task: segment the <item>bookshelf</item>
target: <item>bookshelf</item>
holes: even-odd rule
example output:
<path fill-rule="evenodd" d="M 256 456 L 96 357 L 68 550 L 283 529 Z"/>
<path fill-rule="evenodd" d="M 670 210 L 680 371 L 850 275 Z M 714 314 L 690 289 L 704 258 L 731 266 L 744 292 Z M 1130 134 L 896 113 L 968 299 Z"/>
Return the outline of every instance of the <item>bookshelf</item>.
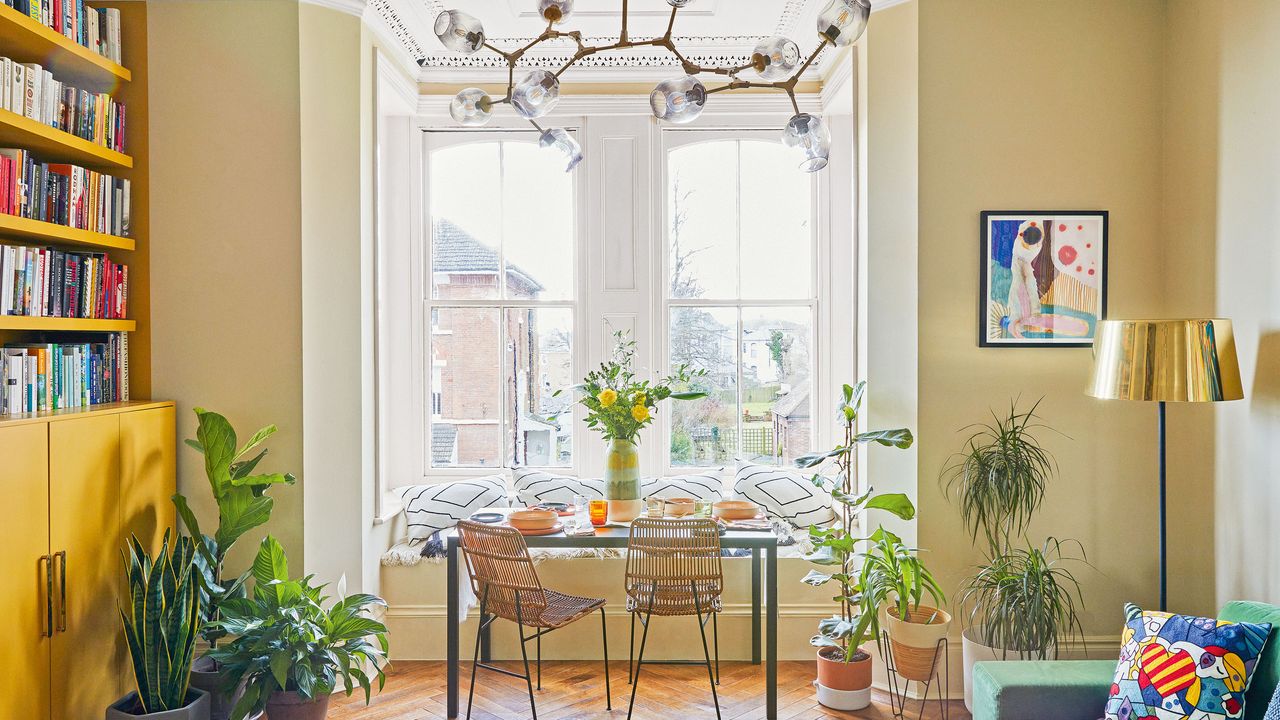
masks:
<path fill-rule="evenodd" d="M 27 148 L 41 161 L 70 163 L 130 180 L 131 190 L 130 237 L 124 237 L 83 230 L 0 213 L 0 244 L 52 247 L 73 252 L 107 252 L 112 260 L 129 266 L 129 319 L 121 320 L 0 316 L 0 343 L 60 343 L 101 342 L 107 333 L 128 332 L 129 394 L 135 400 L 150 397 L 150 343 L 148 139 L 146 3 L 123 0 L 92 1 L 93 7 L 119 9 L 123 63 L 116 63 L 7 6 L 0 4 L 0 54 L 20 62 L 35 62 L 52 72 L 56 79 L 82 89 L 109 93 L 126 106 L 128 114 L 124 154 L 0 108 L 0 147 Z M 19 421 L 19 417 L 0 416 L 0 427 Z M 112 405 L 96 405 L 83 412 L 108 411 Z"/>

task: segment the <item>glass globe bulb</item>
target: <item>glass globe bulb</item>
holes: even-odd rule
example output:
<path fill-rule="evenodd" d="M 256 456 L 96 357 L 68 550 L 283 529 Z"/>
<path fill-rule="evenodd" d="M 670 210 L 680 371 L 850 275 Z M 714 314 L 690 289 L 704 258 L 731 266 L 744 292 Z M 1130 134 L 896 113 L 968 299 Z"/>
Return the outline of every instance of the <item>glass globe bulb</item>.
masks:
<path fill-rule="evenodd" d="M 693 76 L 685 76 L 664 80 L 657 85 L 651 94 L 651 108 L 654 116 L 658 119 L 681 124 L 691 122 L 701 114 L 707 101 L 707 92 L 703 83 Z"/>
<path fill-rule="evenodd" d="M 555 128 L 544 131 L 540 137 L 539 145 L 544 148 L 551 148 L 562 155 L 566 161 L 566 172 L 570 172 L 583 160 L 583 152 L 581 146 L 569 132 L 560 128 Z"/>
<path fill-rule="evenodd" d="M 464 126 L 472 127 L 481 126 L 487 123 L 492 117 L 492 100 L 486 92 L 478 88 L 468 88 L 459 92 L 451 102 L 449 108 L 450 115 L 455 121 Z"/>
<path fill-rule="evenodd" d="M 753 66 L 761 78 L 767 81 L 777 81 L 789 78 L 799 65 L 801 60 L 799 45 L 786 37 L 775 36 L 762 41 L 755 49 L 753 55 Z"/>
<path fill-rule="evenodd" d="M 538 11 L 541 16 L 548 21 L 554 23 L 559 23 L 566 19 L 570 14 L 573 8 L 574 0 L 539 0 L 538 7 Z"/>
<path fill-rule="evenodd" d="M 691 4 L 694 0 L 667 0 L 668 4 L 673 7 L 680 8 L 685 7 Z"/>
<path fill-rule="evenodd" d="M 438 15 L 435 22 L 434 31 L 442 44 L 451 51 L 467 54 L 473 54 L 482 47 L 485 41 L 485 35 L 483 27 L 479 20 L 465 13 L 455 10 L 445 10 Z"/>
<path fill-rule="evenodd" d="M 538 69 L 530 72 L 521 79 L 514 87 L 511 98 L 511 104 L 518 114 L 526 119 L 542 117 L 552 110 L 558 102 L 560 90 L 558 77 L 545 70 Z"/>
<path fill-rule="evenodd" d="M 867 25 L 871 8 L 869 0 L 831 0 L 818 16 L 817 28 L 819 33 L 837 46 L 842 47 L 853 44 L 863 33 Z"/>
<path fill-rule="evenodd" d="M 806 172 L 815 172 L 826 167 L 829 160 L 831 141 L 830 133 L 824 121 L 819 117 L 806 113 L 800 113 L 791 118 L 782 134 L 782 141 L 785 146 L 802 150 L 804 157 L 799 167 Z"/>

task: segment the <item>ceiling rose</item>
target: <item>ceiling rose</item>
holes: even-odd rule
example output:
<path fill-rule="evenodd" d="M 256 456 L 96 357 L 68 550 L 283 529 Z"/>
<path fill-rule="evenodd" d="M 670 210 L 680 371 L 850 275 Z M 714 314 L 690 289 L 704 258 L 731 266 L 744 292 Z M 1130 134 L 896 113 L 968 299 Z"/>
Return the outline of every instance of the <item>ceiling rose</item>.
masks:
<path fill-rule="evenodd" d="M 805 57 L 796 41 L 777 35 L 759 42 L 744 65 L 713 67 L 696 64 L 677 47 L 673 32 L 679 11 L 695 0 L 666 0 L 671 9 L 665 33 L 657 38 L 633 39 L 628 34 L 628 0 L 621 0 L 621 28 L 617 41 L 590 45 L 580 31 L 559 29 L 572 16 L 574 0 L 527 0 L 536 3 L 538 14 L 548 23 L 545 32 L 520 47 L 505 51 L 488 42 L 481 21 L 458 10 L 445 10 L 436 17 L 434 32 L 447 49 L 467 56 L 484 51 L 498 54 L 509 68 L 506 97 L 495 99 L 479 88 L 465 88 L 451 101 L 450 115 L 463 126 L 479 126 L 489 122 L 497 105 L 507 104 L 541 133 L 540 144 L 562 154 L 570 171 L 583 159 L 583 150 L 571 134 L 560 128 L 544 128 L 537 120 L 550 112 L 559 101 L 561 75 L 580 61 L 600 53 L 644 47 L 662 48 L 674 56 L 684 74 L 660 82 L 649 96 L 654 117 L 671 123 L 687 123 L 696 120 L 713 94 L 749 88 L 761 88 L 786 92 L 796 112 L 783 130 L 782 142 L 800 153 L 799 167 L 809 173 L 827 167 L 830 151 L 830 134 L 822 118 L 800 112 L 795 90 L 802 74 L 828 45 L 849 46 L 864 32 L 870 13 L 870 0 L 830 0 L 817 18 L 818 46 Z M 558 39 L 569 39 L 577 49 L 558 69 L 529 68 L 516 77 L 521 58 L 535 46 Z M 699 76 L 723 78 L 709 88 Z M 746 72 L 754 72 L 755 80 L 742 77 Z"/>

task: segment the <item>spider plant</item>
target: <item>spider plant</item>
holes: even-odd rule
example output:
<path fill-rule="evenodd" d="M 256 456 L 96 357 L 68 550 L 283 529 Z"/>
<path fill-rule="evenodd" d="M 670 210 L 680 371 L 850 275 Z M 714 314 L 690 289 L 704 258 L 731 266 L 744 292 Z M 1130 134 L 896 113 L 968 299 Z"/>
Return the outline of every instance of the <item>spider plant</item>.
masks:
<path fill-rule="evenodd" d="M 1083 548 L 1078 541 L 1060 541 L 1052 537 L 1045 540 L 1041 547 L 1016 548 L 991 558 L 964 586 L 960 606 L 968 609 L 970 627 L 978 627 L 981 640 L 988 647 L 1001 649 L 1006 656 L 1010 650 L 1027 659 L 1049 659 L 1050 651 L 1055 659 L 1060 637 L 1083 637 L 1078 612 L 1083 608 L 1079 584 L 1071 572 L 1059 564 L 1065 559 L 1085 560 Z M 1074 544 L 1080 551 L 1079 559 L 1063 555 L 1063 544 Z"/>
<path fill-rule="evenodd" d="M 1037 421 L 1038 402 L 1026 411 L 1019 411 L 1013 402 L 1004 418 L 994 414 L 992 423 L 974 425 L 965 429 L 977 429 L 967 440 L 965 450 L 952 458 L 943 472 L 944 492 L 947 497 L 957 496 L 962 518 L 976 543 L 983 534 L 993 557 L 1011 547 L 1011 540 L 1021 537 L 1043 500 L 1047 484 L 1056 471 L 1056 462 L 1033 435 L 1036 430 L 1048 428 Z"/>

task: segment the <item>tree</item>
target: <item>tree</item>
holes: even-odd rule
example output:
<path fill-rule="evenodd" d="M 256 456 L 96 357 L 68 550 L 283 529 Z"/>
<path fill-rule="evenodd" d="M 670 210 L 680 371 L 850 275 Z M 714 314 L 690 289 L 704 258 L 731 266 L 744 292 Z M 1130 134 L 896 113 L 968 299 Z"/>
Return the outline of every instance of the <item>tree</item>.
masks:
<path fill-rule="evenodd" d="M 790 370 L 789 354 L 795 338 L 788 338 L 781 330 L 775 329 L 771 331 L 767 346 L 770 351 L 771 357 L 777 370 L 779 379 L 784 380 L 791 375 Z"/>

